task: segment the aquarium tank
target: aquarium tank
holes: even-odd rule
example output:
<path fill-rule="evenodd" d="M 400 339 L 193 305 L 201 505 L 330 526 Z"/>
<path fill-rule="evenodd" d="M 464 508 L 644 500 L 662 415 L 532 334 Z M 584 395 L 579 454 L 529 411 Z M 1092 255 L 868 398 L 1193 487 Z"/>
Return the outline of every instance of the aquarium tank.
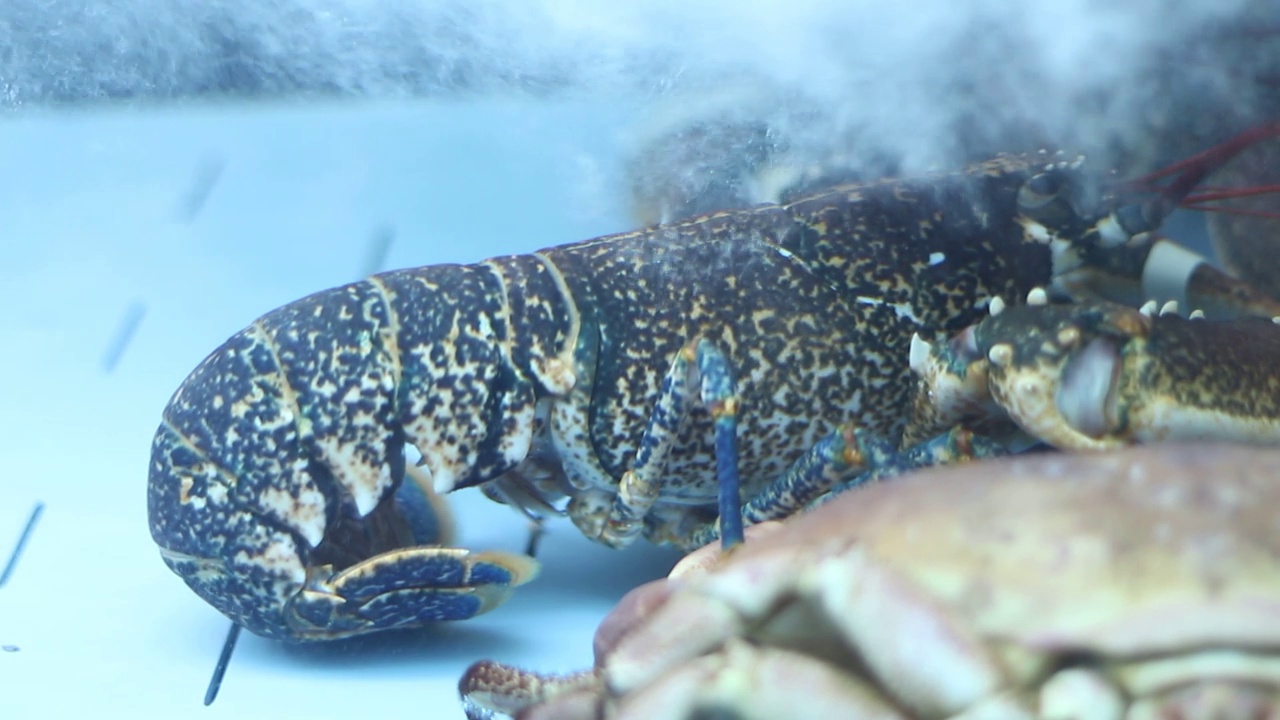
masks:
<path fill-rule="evenodd" d="M 1275 118 L 1280 106 L 1280 12 L 1266 0 L 1013 3 L 728 0 L 607 2 L 587 0 L 6 0 L 0 7 L 0 371 L 5 389 L 0 409 L 0 717 L 464 717 L 456 685 L 465 668 L 482 657 L 559 674 L 591 666 L 595 627 L 629 589 L 664 576 L 682 553 L 641 540 L 617 550 L 583 537 L 559 498 L 545 506 L 496 487 L 445 492 L 456 547 L 521 555 L 535 549 L 540 571 L 500 606 L 473 619 L 365 634 L 336 630 L 294 638 L 228 633 L 234 624 L 167 568 L 155 539 L 152 441 L 173 394 L 207 355 L 278 307 L 385 271 L 467 264 L 636 230 L 653 243 L 684 243 L 682 221 L 793 202 L 829 187 L 948 172 L 1006 153 L 1065 152 L 1120 178 L 1139 177 Z M 319 470 L 314 485 L 266 501 L 252 532 L 279 533 L 293 544 L 368 510 L 408 464 L 422 462 L 447 491 L 446 465 L 465 478 L 481 452 L 456 436 L 400 456 L 398 429 L 367 486 L 342 486 Z M 533 420 L 533 407 L 509 412 L 487 401 L 470 406 L 479 435 Z M 1163 229 L 1209 257 L 1204 215 L 1179 211 Z M 463 352 L 447 342 L 433 351 L 463 389 L 474 378 Z M 594 282 L 622 252 L 604 239 L 598 269 L 578 268 L 566 284 Z M 541 341 L 512 322 L 508 353 L 541 353 Z M 229 532 L 234 511 L 187 531 L 191 542 Z M 655 384 L 676 358 L 627 356 Z M 611 312 L 612 305 L 581 294 L 576 311 L 585 318 Z M 244 440 L 229 419 L 207 442 Z M 480 300 L 460 292 L 463 313 L 479 312 Z M 689 268 L 654 268 L 674 284 Z M 642 420 L 655 411 L 641 403 L 625 411 Z M 516 284 L 505 292 L 535 297 L 533 285 Z M 315 569 L 305 580 L 319 589 L 328 576 Z M 539 392 L 555 385 L 550 362 Z"/>

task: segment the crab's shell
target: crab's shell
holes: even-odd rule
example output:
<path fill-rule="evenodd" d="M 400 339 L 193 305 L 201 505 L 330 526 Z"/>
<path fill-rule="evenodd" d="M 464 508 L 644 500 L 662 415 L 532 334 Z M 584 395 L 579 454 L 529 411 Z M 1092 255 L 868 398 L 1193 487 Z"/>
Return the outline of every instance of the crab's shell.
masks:
<path fill-rule="evenodd" d="M 1280 451 L 1236 446 L 1156 446 L 1105 454 L 1028 456 L 921 473 L 847 495 L 743 547 L 718 568 L 641 590 L 645 603 L 627 602 L 601 627 L 596 711 L 612 717 L 702 717 L 704 712 L 725 710 L 733 717 L 816 716 L 837 711 L 844 717 L 1248 718 L 1280 716 Z"/>

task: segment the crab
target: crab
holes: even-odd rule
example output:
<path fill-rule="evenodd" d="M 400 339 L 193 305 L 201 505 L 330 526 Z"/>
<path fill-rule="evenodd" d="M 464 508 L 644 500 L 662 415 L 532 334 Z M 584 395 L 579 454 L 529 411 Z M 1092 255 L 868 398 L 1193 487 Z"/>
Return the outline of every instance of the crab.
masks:
<path fill-rule="evenodd" d="M 471 719 L 499 710 L 526 720 L 606 718 L 1088 718 L 1272 718 L 1280 716 L 1280 547 L 1274 508 L 1280 507 L 1280 451 L 1242 444 L 1152 444 L 1106 453 L 1042 453 L 926 470 L 840 496 L 812 513 L 754 528 L 755 536 L 723 557 L 706 547 L 670 578 L 643 586 L 626 596 L 597 632 L 595 669 L 567 676 L 540 675 L 486 661 L 470 667 L 459 686 Z"/>

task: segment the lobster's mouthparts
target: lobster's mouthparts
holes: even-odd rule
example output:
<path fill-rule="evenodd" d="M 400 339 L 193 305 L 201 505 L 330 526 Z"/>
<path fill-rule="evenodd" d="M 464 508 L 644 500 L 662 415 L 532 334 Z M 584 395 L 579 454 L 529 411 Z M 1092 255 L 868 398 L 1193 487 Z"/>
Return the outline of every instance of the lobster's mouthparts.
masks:
<path fill-rule="evenodd" d="M 1056 403 L 1065 420 L 1078 431 L 1091 437 L 1100 437 L 1117 427 L 1116 398 L 1120 366 L 1117 344 L 1109 339 L 1099 338 L 1091 341 L 1069 359 L 1064 368 L 1062 380 L 1057 393 Z"/>

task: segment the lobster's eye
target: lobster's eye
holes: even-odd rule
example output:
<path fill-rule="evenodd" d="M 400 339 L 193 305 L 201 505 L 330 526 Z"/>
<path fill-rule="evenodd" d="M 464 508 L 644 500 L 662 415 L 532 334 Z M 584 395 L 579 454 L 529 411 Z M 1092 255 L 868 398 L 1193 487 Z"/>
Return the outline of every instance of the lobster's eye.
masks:
<path fill-rule="evenodd" d="M 1064 179 L 1062 173 L 1051 170 L 1036 175 L 1027 180 L 1019 190 L 1018 201 L 1020 207 L 1023 211 L 1038 209 L 1043 207 L 1056 199 L 1064 187 Z"/>

